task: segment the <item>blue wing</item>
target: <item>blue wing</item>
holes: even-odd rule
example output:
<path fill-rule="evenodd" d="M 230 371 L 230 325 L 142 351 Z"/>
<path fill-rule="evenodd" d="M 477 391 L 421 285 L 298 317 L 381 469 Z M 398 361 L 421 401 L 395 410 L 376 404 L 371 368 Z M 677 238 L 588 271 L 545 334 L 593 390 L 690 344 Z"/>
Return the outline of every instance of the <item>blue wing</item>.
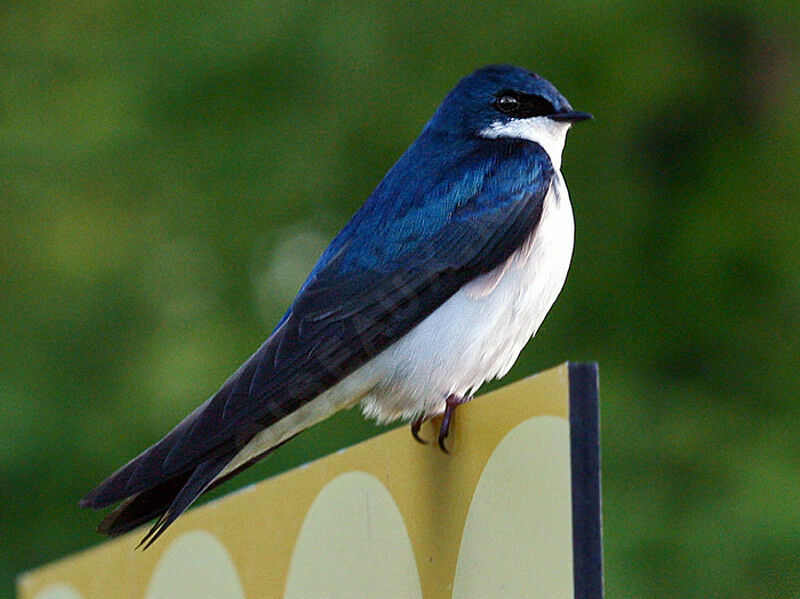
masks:
<path fill-rule="evenodd" d="M 99 508 L 189 475 L 193 471 L 226 462 L 256 434 L 320 394 L 408 332 L 469 281 L 506 261 L 536 227 L 554 171 L 548 157 L 538 145 L 522 141 L 485 141 L 455 152 L 440 141 L 428 145 L 423 136 L 405 153 L 358 212 L 326 250 L 278 327 L 262 346 L 229 379 L 215 395 L 186 418 L 162 440 L 129 463 L 84 498 L 82 505 Z"/>

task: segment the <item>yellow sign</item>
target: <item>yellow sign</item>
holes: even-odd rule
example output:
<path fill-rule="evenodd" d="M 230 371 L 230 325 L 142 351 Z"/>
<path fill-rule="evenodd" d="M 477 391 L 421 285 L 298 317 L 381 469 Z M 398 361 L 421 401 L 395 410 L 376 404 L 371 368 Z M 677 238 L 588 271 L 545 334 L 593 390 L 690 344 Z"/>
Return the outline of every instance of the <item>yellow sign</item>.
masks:
<path fill-rule="evenodd" d="M 600 597 L 599 464 L 597 460 L 596 367 L 566 364 L 476 399 L 458 410 L 447 456 L 434 444 L 424 446 L 414 442 L 405 426 L 190 511 L 176 522 L 157 543 L 145 552 L 133 550 L 144 532 L 140 530 L 20 577 L 20 599 L 178 599 L 251 599 L 260 598 L 307 599 L 440 599 L 545 597 L 549 598 Z M 570 404 L 581 412 L 570 417 Z M 433 426 L 422 433 L 434 438 Z"/>

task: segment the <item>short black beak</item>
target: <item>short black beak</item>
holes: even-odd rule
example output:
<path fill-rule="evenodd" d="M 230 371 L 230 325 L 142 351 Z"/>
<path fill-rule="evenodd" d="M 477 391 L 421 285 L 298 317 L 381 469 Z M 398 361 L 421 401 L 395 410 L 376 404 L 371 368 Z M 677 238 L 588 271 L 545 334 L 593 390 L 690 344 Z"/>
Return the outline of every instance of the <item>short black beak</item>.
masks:
<path fill-rule="evenodd" d="M 592 115 L 586 112 L 576 111 L 567 111 L 565 112 L 560 112 L 552 114 L 548 117 L 553 120 L 557 121 L 574 123 L 592 119 Z"/>

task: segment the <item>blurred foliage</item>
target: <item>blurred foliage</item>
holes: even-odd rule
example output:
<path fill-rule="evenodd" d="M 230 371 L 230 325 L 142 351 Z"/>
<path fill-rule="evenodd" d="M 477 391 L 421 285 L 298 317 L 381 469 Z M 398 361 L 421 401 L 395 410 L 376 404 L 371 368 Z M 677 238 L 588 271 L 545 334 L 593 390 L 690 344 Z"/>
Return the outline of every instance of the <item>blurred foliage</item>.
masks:
<path fill-rule="evenodd" d="M 551 315 L 506 381 L 569 359 L 601 362 L 606 580 L 609 597 L 787 597 L 800 595 L 800 406 L 795 395 L 800 383 L 800 120 L 799 4 L 780 2 L 621 2 L 368 3 L 294 2 L 21 2 L 0 6 L 0 300 L 0 528 L 4 549 L 0 595 L 11 597 L 14 574 L 102 540 L 92 532 L 98 515 L 77 510 L 76 500 L 100 479 L 155 440 L 211 393 L 269 333 L 321 249 L 362 202 L 459 78 L 482 64 L 511 61 L 550 77 L 575 106 L 597 116 L 571 133 L 563 162 L 577 219 L 577 243 L 571 276 Z M 310 432 L 243 478 L 241 484 L 375 432 L 353 412 Z"/>

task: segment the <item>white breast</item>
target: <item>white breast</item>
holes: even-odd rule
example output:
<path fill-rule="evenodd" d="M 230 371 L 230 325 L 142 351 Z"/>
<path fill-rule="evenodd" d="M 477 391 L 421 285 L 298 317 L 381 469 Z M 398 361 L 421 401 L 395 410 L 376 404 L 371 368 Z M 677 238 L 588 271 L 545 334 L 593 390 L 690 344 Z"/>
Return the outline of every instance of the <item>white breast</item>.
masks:
<path fill-rule="evenodd" d="M 421 414 L 431 415 L 443 412 L 445 399 L 452 394 L 469 397 L 486 381 L 506 374 L 527 342 L 536 332 L 563 287 L 571 259 L 574 240 L 574 221 L 566 187 L 558 170 L 545 199 L 539 224 L 528 240 L 505 264 L 469 283 L 397 342 L 322 394 L 255 436 L 218 476 L 223 476 L 294 434 L 361 400 L 364 414 L 384 422 L 400 418 L 410 419 Z"/>
<path fill-rule="evenodd" d="M 574 221 L 566 187 L 558 171 L 544 202 L 542 216 L 536 229 L 526 243 L 504 264 L 468 284 L 401 339 L 355 373 L 375 382 L 374 388 L 361 399 L 365 414 L 383 421 L 441 412 L 447 395 L 470 396 L 486 381 L 506 374 L 527 342 L 536 332 L 562 289 L 571 259 L 574 240 Z"/>

